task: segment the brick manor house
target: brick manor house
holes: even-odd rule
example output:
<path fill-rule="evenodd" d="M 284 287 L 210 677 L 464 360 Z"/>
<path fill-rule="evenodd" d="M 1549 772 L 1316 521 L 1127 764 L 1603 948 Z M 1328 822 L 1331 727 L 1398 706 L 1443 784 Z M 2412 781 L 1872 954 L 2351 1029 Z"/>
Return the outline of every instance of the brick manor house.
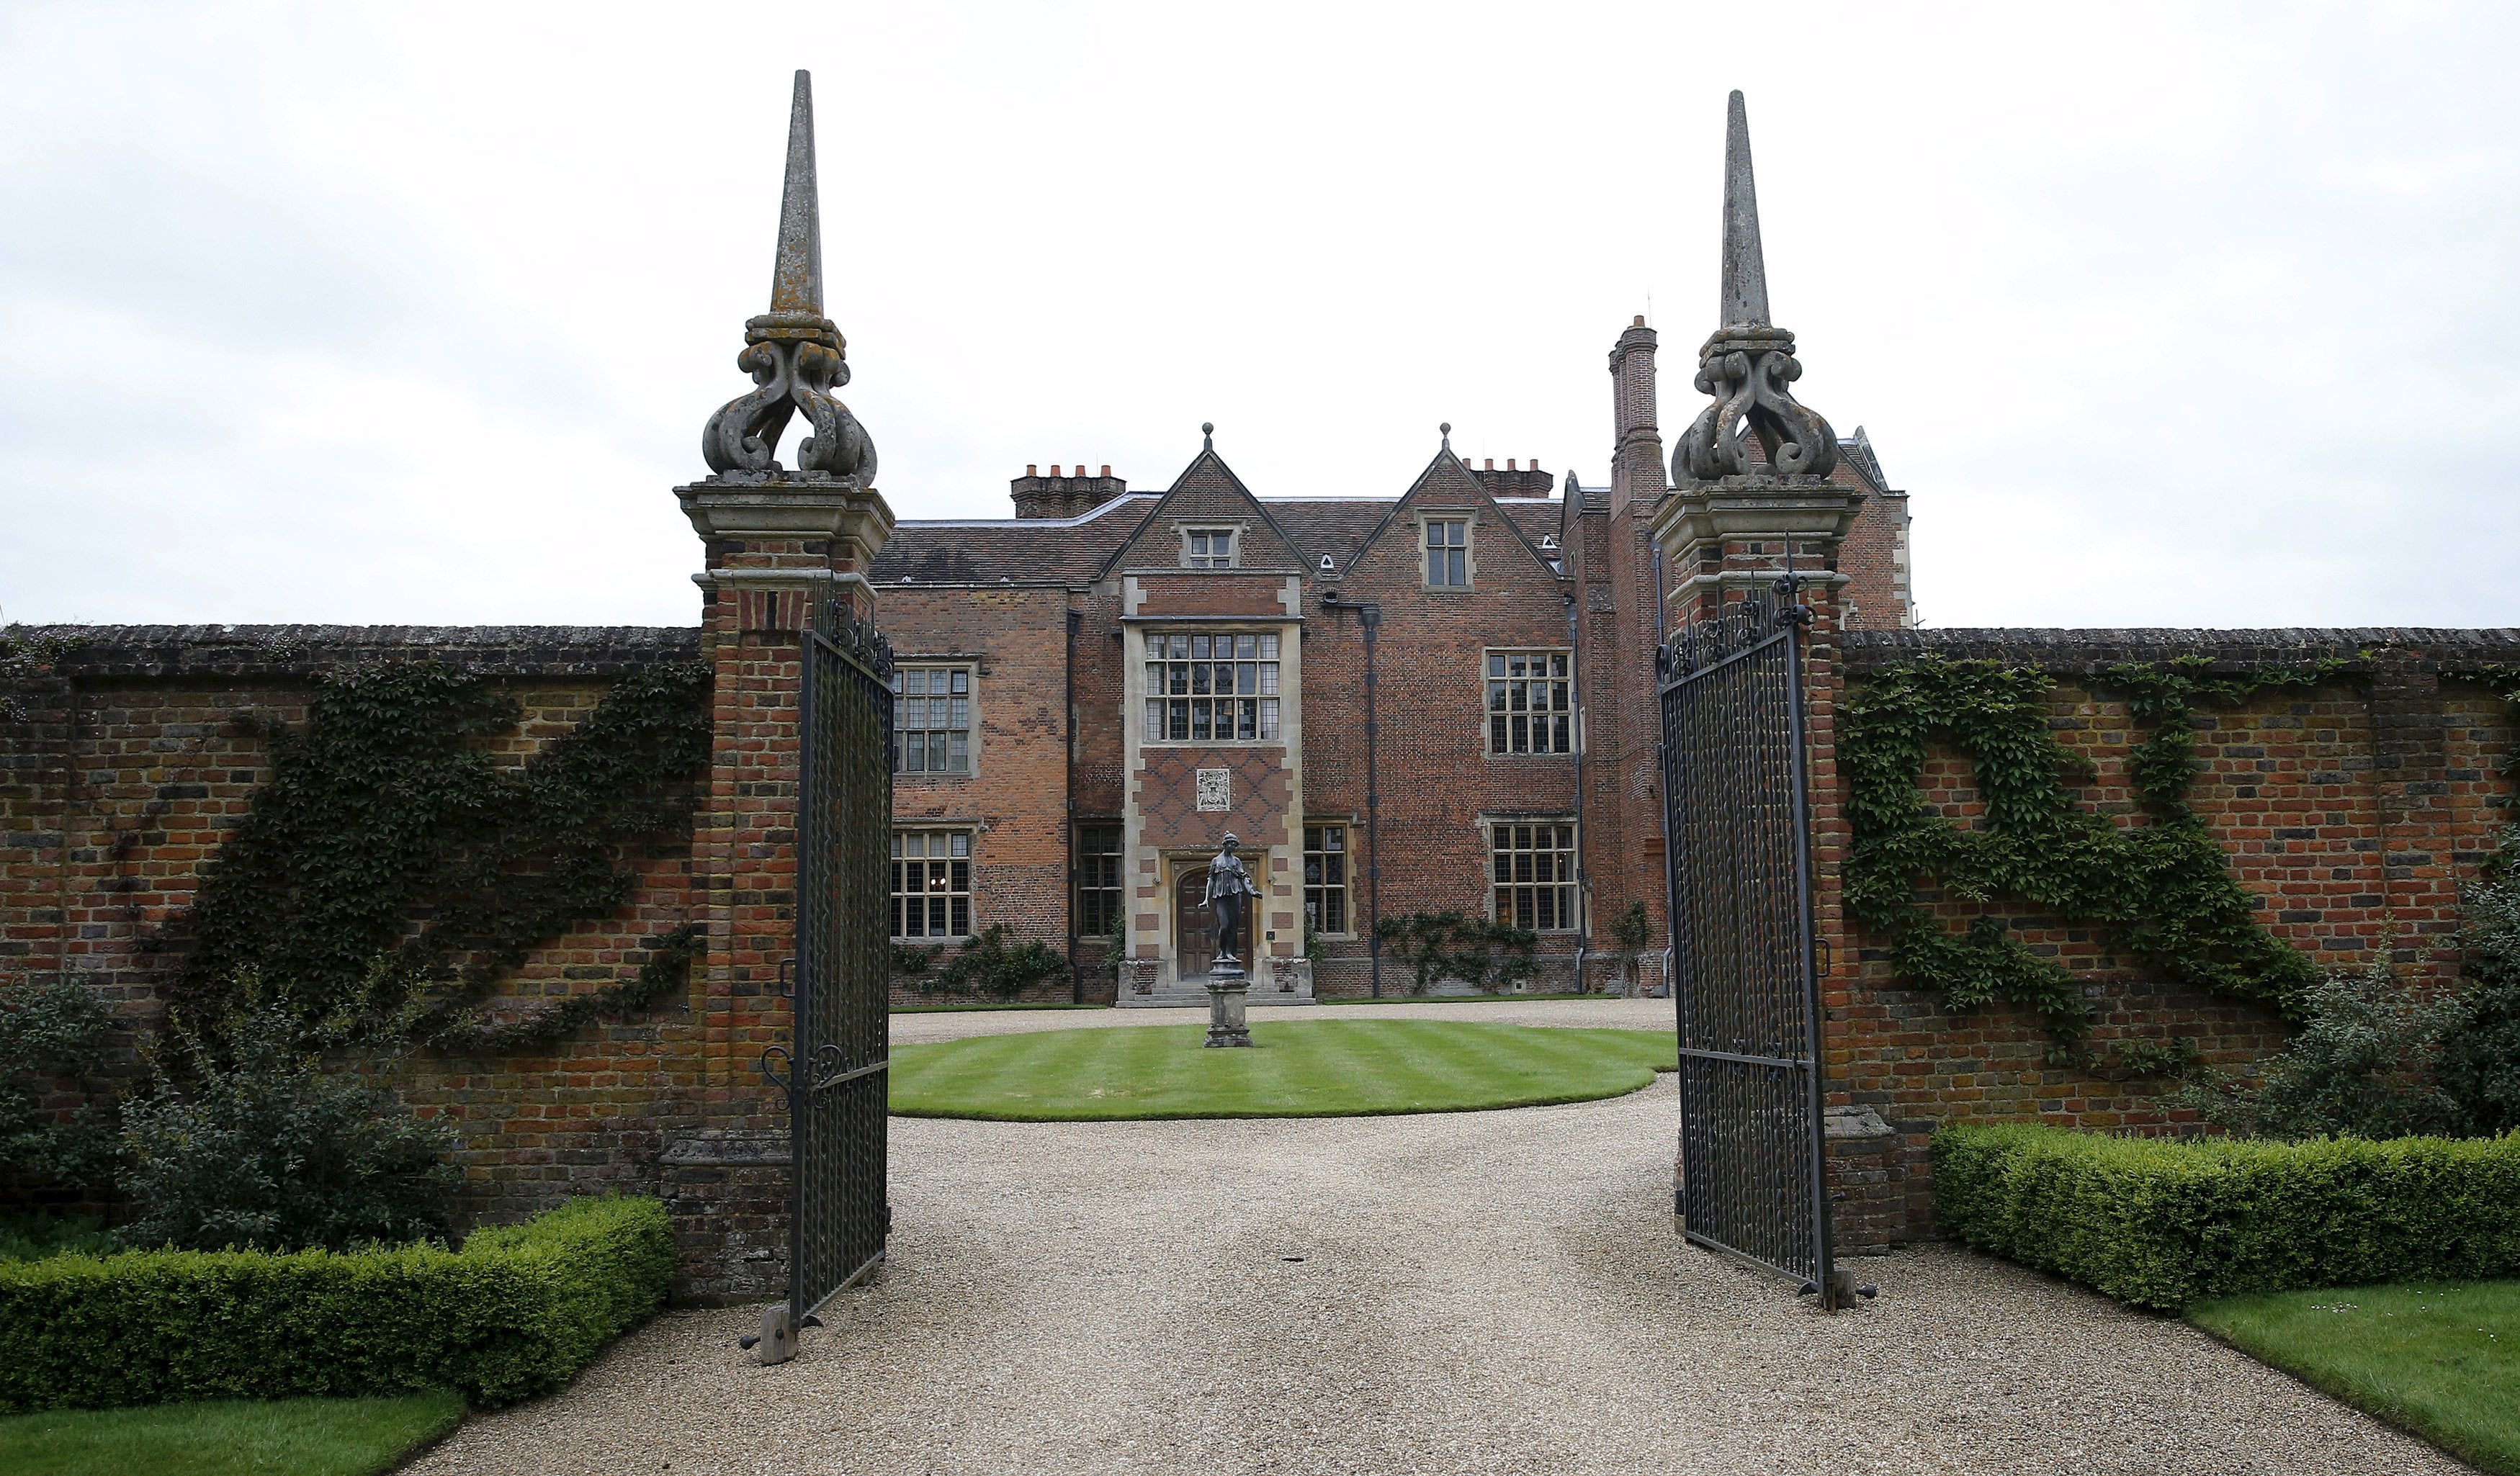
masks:
<path fill-rule="evenodd" d="M 1587 487 L 1518 458 L 1466 460 L 1444 441 L 1408 487 L 1348 495 L 1248 488 L 1212 435 L 1163 492 L 1131 491 L 1109 467 L 1030 467 L 1012 483 L 1012 518 L 900 521 L 871 569 L 878 617 L 899 657 L 892 919 L 902 944 L 955 943 L 995 924 L 1067 953 L 1078 998 L 1129 1005 L 1196 1001 L 1216 941 L 1202 898 L 1207 858 L 1234 832 L 1264 894 L 1250 921 L 1254 1001 L 1410 992 L 1415 969 L 1374 943 L 1375 919 L 1457 911 L 1539 932 L 1538 988 L 1652 986 L 1665 934 L 1653 658 L 1662 598 L 1734 575 L 1659 567 L 1651 526 L 1671 488 L 1656 415 L 1656 334 L 1639 317 L 1609 352 L 1615 440 L 1608 486 Z M 1848 629 L 1911 626 L 1907 493 L 1891 489 L 1861 427 L 1846 438 L 1831 479 L 1860 499 L 1830 571 Z M 1651 926 L 1641 962 L 1610 946 L 1606 923 L 1641 903 Z M 1321 962 L 1305 958 L 1308 920 Z"/>

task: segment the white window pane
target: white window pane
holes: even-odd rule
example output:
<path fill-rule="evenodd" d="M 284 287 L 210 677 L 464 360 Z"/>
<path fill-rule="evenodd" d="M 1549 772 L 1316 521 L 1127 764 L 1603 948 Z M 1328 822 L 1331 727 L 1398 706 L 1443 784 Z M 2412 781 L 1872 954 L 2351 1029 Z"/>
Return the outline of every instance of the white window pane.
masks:
<path fill-rule="evenodd" d="M 1273 632 L 1261 634 L 1258 638 L 1258 658 L 1266 660 L 1276 660 L 1279 655 L 1279 636 Z"/>

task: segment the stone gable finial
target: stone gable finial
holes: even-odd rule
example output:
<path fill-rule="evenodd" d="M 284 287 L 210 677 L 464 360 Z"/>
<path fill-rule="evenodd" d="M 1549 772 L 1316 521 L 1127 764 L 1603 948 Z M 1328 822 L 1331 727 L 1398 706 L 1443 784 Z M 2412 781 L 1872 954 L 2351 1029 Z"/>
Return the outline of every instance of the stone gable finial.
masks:
<path fill-rule="evenodd" d="M 776 445 L 793 414 L 803 410 L 814 431 L 797 446 L 797 471 L 806 475 L 852 476 L 871 482 L 876 470 L 876 450 L 858 420 L 830 391 L 849 381 L 844 340 L 824 311 L 813 119 L 809 72 L 799 69 L 795 78 L 770 312 L 747 321 L 737 368 L 752 377 L 756 388 L 718 409 L 703 431 L 703 456 L 712 472 L 747 479 L 785 474 L 775 456 Z"/>
<path fill-rule="evenodd" d="M 1794 400 L 1790 386 L 1801 375 L 1792 334 L 1771 326 L 1743 95 L 1735 90 L 1729 99 L 1720 326 L 1701 348 L 1695 387 L 1715 398 L 1681 438 L 1672 460 L 1675 480 L 1704 482 L 1750 474 L 1752 467 L 1741 438 L 1744 428 L 1760 442 L 1770 472 L 1778 477 L 1825 477 L 1834 468 L 1838 454 L 1835 436 L 1825 420 Z"/>

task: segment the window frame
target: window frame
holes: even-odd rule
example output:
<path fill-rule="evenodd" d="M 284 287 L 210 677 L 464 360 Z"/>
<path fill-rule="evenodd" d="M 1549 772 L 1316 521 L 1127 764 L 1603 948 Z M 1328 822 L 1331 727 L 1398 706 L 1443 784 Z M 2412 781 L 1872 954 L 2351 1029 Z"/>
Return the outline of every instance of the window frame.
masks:
<path fill-rule="evenodd" d="M 1142 632 L 1137 671 L 1142 686 L 1143 715 L 1137 735 L 1141 747 L 1254 747 L 1283 745 L 1286 691 L 1282 680 L 1287 641 L 1277 629 L 1251 629 L 1229 619 Z M 1220 738 L 1213 729 L 1216 705 L 1248 701 L 1250 708 L 1234 708 L 1236 734 Z M 1234 640 L 1236 655 L 1220 659 L 1212 653 L 1198 654 L 1202 644 Z M 1234 672 L 1234 692 L 1215 693 L 1215 673 L 1222 667 Z M 1204 737 L 1198 730 L 1199 704 L 1208 704 L 1209 729 Z M 1250 668 L 1252 690 L 1241 691 L 1242 668 Z M 1251 736 L 1240 736 L 1240 718 L 1251 718 Z M 1253 653 L 1244 657 L 1239 649 L 1247 642 Z"/>
<path fill-rule="evenodd" d="M 1351 940 L 1357 937 L 1354 899 L 1356 827 L 1349 817 L 1308 819 L 1305 823 L 1300 857 L 1302 883 L 1302 917 L 1314 935 L 1327 939 Z M 1335 929 L 1317 925 L 1313 909 L 1317 894 L 1336 893 L 1344 925 Z M 1334 883 L 1314 880 L 1314 858 L 1334 855 L 1340 859 L 1340 879 Z M 1333 848 L 1326 845 L 1331 831 L 1337 833 L 1339 844 Z"/>
<path fill-rule="evenodd" d="M 896 826 L 892 831 L 889 860 L 888 908 L 892 941 L 916 946 L 967 943 L 977 935 L 976 899 L 976 827 Z M 915 892 L 905 888 L 908 866 L 942 866 L 944 885 L 923 884 Z M 954 921 L 954 903 L 960 900 L 964 931 L 925 931 L 925 925 L 942 902 L 946 922 Z M 914 895 L 926 901 L 920 919 L 922 932 L 902 932 L 908 900 Z M 905 840 L 916 835 L 924 854 L 916 858 L 905 855 Z M 939 854 L 930 842 L 931 837 L 946 840 L 946 850 Z M 961 855 L 952 854 L 955 840 L 962 841 Z"/>
<path fill-rule="evenodd" d="M 1125 826 L 1118 819 L 1105 819 L 1078 822 L 1072 902 L 1076 929 L 1079 937 L 1107 938 L 1113 921 L 1126 922 L 1128 912 L 1124 865 L 1127 848 Z M 1107 907 L 1110 911 L 1099 928 L 1088 924 L 1089 907 Z M 1109 849 L 1095 849 L 1096 840 L 1108 836 Z M 1089 892 L 1097 899 L 1089 904 Z M 1107 874 L 1107 881 L 1096 878 Z"/>
<path fill-rule="evenodd" d="M 1418 563 L 1423 590 L 1435 593 L 1466 592 L 1476 587 L 1475 529 L 1479 517 L 1469 510 L 1428 511 L 1418 515 L 1420 557 Z M 1452 559 L 1447 559 L 1447 578 L 1439 583 L 1434 577 L 1434 559 L 1438 552 L 1459 554 L 1460 579 L 1450 579 Z M 1459 527 L 1461 536 L 1459 543 L 1435 544 L 1435 530 L 1440 527 Z"/>
<path fill-rule="evenodd" d="M 1483 647 L 1480 656 L 1480 711 L 1483 750 L 1488 758 L 1549 758 L 1573 756 L 1582 740 L 1575 698 L 1574 650 L 1567 647 Z M 1517 717 L 1532 717 L 1545 712 L 1549 718 L 1562 719 L 1566 747 L 1515 749 L 1510 746 L 1512 720 Z M 1543 686 L 1551 696 L 1563 695 L 1563 707 L 1514 709 L 1510 705 L 1512 686 Z M 1511 676 L 1511 661 L 1517 657 L 1562 658 L 1562 674 Z M 1499 721 L 1505 722 L 1508 747 L 1496 746 Z M 1498 662 L 1506 662 L 1506 675 L 1497 674 Z M 1495 704 L 1502 694 L 1508 704 L 1502 709 Z"/>
<path fill-rule="evenodd" d="M 915 657 L 896 661 L 892 682 L 895 703 L 891 758 L 894 776 L 963 780 L 976 777 L 980 757 L 980 732 L 978 691 L 981 676 L 977 661 Z M 925 694 L 914 699 L 904 691 L 911 672 L 949 674 L 949 691 L 938 694 L 950 702 L 958 695 L 950 690 L 950 675 L 962 675 L 967 689 L 960 698 L 966 703 L 963 726 L 932 726 L 924 723 L 914 729 L 905 729 L 900 720 L 906 700 L 932 701 Z M 905 754 L 904 734 L 944 735 L 946 755 L 951 759 L 953 735 L 962 734 L 965 764 L 962 769 L 903 768 Z M 932 749 L 933 744 L 922 740 L 922 750 Z"/>
<path fill-rule="evenodd" d="M 1236 569 L 1241 567 L 1240 558 L 1247 529 L 1247 523 L 1184 523 L 1178 526 L 1182 542 L 1180 558 L 1181 566 L 1187 570 Z M 1213 538 L 1222 535 L 1231 541 L 1223 562 L 1214 562 L 1215 555 L 1192 552 L 1192 538 Z"/>
<path fill-rule="evenodd" d="M 1580 856 L 1581 837 L 1572 816 L 1482 817 L 1488 914 L 1492 921 L 1545 933 L 1579 933 L 1583 907 Z M 1538 864 L 1527 869 L 1532 874 L 1499 879 L 1499 858 L 1513 856 L 1562 858 L 1562 872 L 1554 877 L 1540 878 Z M 1525 890 L 1533 892 L 1532 923 L 1521 922 L 1518 909 L 1508 917 L 1500 894 Z M 1517 828 L 1525 832 L 1552 831 L 1551 845 L 1527 844 L 1499 846 L 1500 834 L 1510 836 Z M 1544 927 L 1537 921 L 1540 910 L 1538 893 L 1544 889 L 1556 893 L 1551 906 L 1558 920 Z M 1549 870 L 1559 871 L 1561 863 L 1553 861 Z"/>

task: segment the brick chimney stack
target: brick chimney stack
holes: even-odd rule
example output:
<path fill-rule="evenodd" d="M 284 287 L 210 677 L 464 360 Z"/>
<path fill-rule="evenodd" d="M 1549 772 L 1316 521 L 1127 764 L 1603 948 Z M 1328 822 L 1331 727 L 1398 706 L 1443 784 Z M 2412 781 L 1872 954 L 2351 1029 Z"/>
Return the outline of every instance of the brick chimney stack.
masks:
<path fill-rule="evenodd" d="M 1658 336 L 1640 314 L 1621 335 L 1609 356 L 1609 370 L 1612 376 L 1615 433 L 1609 507 L 1614 515 L 1631 503 L 1649 510 L 1665 492 L 1663 444 L 1658 431 L 1655 356 Z"/>
<path fill-rule="evenodd" d="M 1126 481 L 1112 475 L 1109 466 L 1102 466 L 1099 474 L 1089 476 L 1084 463 L 1076 465 L 1071 475 L 1056 464 L 1048 476 L 1041 475 L 1037 465 L 1028 465 L 1024 475 L 1011 480 L 1011 491 L 1017 518 L 1067 518 L 1081 515 L 1125 493 Z"/>

